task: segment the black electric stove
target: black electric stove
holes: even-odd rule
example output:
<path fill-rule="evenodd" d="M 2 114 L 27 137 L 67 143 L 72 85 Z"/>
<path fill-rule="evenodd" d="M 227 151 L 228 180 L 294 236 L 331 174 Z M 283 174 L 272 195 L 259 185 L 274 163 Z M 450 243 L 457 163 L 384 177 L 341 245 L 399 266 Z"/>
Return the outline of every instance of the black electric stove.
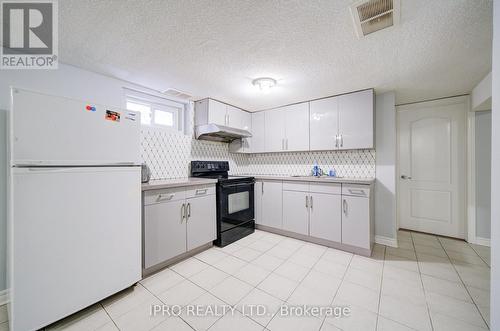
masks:
<path fill-rule="evenodd" d="M 227 161 L 191 161 L 191 176 L 201 178 L 213 178 L 218 179 L 216 194 L 217 212 L 217 238 L 214 242 L 215 245 L 222 247 L 238 240 L 254 232 L 255 228 L 254 213 L 254 185 L 255 181 L 254 177 L 236 176 L 228 176 L 229 164 Z"/>

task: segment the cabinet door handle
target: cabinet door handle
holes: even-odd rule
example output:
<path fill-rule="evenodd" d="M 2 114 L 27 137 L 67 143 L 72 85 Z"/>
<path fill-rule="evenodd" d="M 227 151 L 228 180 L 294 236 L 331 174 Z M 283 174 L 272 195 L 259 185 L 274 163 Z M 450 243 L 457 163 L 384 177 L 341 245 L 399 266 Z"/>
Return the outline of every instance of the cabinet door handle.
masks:
<path fill-rule="evenodd" d="M 187 213 L 186 222 L 191 216 L 191 205 L 189 202 L 187 205 Z"/>
<path fill-rule="evenodd" d="M 343 136 L 341 133 L 340 138 L 340 147 L 343 147 Z"/>
<path fill-rule="evenodd" d="M 170 200 L 176 195 L 174 194 L 169 194 L 167 195 L 163 194 L 159 194 L 157 198 L 158 203 L 159 201 Z"/>
<path fill-rule="evenodd" d="M 185 217 L 185 204 L 183 203 L 181 207 L 181 224 L 184 221 Z"/>
<path fill-rule="evenodd" d="M 310 196 L 310 205 L 311 211 L 313 208 L 313 198 L 314 197 Z"/>
<path fill-rule="evenodd" d="M 339 146 L 339 140 L 338 133 L 335 137 L 335 148 L 338 148 Z"/>
<path fill-rule="evenodd" d="M 261 191 L 262 194 L 264 194 L 264 182 L 262 182 Z"/>
<path fill-rule="evenodd" d="M 308 208 L 309 208 L 309 197 L 307 196 L 305 196 L 306 200 L 305 199 L 306 203 L 305 201 L 305 207 Z"/>
<path fill-rule="evenodd" d="M 197 195 L 199 195 L 206 194 L 208 189 L 197 189 L 195 193 Z"/>
<path fill-rule="evenodd" d="M 343 200 L 343 211 L 346 216 L 347 214 L 348 209 L 347 202 L 344 198 Z"/>

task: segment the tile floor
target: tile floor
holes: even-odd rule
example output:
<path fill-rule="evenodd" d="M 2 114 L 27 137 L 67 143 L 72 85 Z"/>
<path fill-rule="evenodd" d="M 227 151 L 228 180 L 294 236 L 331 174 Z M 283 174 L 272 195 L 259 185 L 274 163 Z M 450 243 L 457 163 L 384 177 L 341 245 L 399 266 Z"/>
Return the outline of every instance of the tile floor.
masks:
<path fill-rule="evenodd" d="M 134 287 L 105 300 L 49 327 L 50 330 L 184 330 L 237 331 L 266 330 L 274 331 L 313 330 L 480 330 L 489 329 L 490 248 L 473 245 L 460 241 L 423 234 L 399 231 L 399 248 L 376 245 L 372 257 L 368 258 L 256 230 L 254 234 L 224 248 L 212 248 L 144 280 Z M 282 305 L 347 306 L 351 308 L 351 317 L 286 317 L 276 313 Z M 235 313 L 206 317 L 195 317 L 186 312 L 188 303 L 211 307 L 229 305 L 236 308 Z M 154 316 L 150 314 L 152 304 L 179 305 L 183 307 L 180 317 Z M 263 304 L 271 314 L 246 316 L 239 312 L 253 304 Z M 0 306 L 0 331 L 7 330 L 5 309 Z"/>

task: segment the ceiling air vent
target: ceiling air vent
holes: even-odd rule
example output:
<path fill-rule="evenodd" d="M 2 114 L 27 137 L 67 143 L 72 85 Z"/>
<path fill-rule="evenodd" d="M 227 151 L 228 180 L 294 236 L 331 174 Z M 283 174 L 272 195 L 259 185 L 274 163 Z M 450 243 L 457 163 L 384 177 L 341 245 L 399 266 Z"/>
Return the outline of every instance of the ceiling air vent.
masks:
<path fill-rule="evenodd" d="M 170 88 L 163 92 L 164 94 L 178 98 L 185 99 L 191 99 L 194 97 L 188 93 L 184 92 L 181 91 L 174 88 Z"/>
<path fill-rule="evenodd" d="M 369 34 L 391 26 L 395 25 L 399 22 L 400 0 L 362 0 L 364 1 L 359 1 L 350 7 L 350 9 L 353 20 L 358 38 L 360 38 Z"/>

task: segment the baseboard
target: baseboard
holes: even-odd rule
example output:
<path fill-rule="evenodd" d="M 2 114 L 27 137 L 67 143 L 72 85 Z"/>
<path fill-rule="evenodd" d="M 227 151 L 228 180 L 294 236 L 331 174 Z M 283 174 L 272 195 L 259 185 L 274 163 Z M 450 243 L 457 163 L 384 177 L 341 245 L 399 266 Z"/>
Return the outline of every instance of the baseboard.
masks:
<path fill-rule="evenodd" d="M 10 298 L 9 296 L 9 292 L 6 288 L 5 290 L 0 291 L 0 306 L 5 304 L 9 303 Z"/>
<path fill-rule="evenodd" d="M 475 240 L 471 241 L 471 243 L 483 246 L 491 247 L 491 239 L 488 238 L 476 237 Z"/>
<path fill-rule="evenodd" d="M 375 243 L 387 246 L 394 247 L 398 248 L 397 239 L 383 236 L 376 235 L 375 238 Z"/>
<path fill-rule="evenodd" d="M 257 229 L 277 234 L 317 244 L 341 250 L 353 253 L 359 255 L 370 257 L 372 252 L 371 249 L 367 249 L 344 244 L 323 239 L 313 237 L 306 235 L 300 234 L 285 230 L 275 228 L 258 224 L 255 225 Z"/>

